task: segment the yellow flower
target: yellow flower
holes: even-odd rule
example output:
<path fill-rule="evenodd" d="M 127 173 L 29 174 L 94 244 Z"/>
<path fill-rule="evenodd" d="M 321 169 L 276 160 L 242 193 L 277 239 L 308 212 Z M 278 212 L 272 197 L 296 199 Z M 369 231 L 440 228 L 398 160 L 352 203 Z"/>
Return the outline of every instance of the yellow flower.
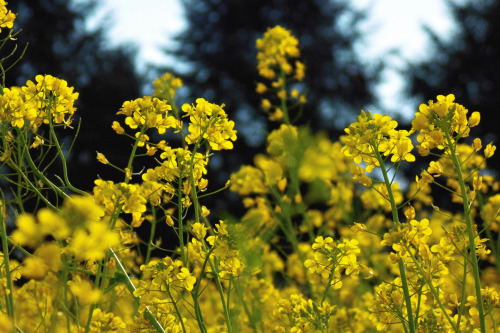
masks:
<path fill-rule="evenodd" d="M 262 109 L 267 111 L 268 110 L 270 109 L 272 105 L 271 104 L 269 100 L 267 99 L 262 99 L 261 105 Z"/>
<path fill-rule="evenodd" d="M 453 94 L 450 94 L 445 97 L 444 95 L 438 95 L 437 98 L 437 103 L 433 103 L 429 105 L 429 108 L 433 111 L 441 118 L 445 118 L 449 112 L 454 103 L 455 97 Z"/>
<path fill-rule="evenodd" d="M 479 151 L 482 147 L 481 139 L 479 138 L 475 138 L 473 142 L 472 146 L 474 150 L 475 151 Z"/>
<path fill-rule="evenodd" d="M 196 238 L 196 239 L 200 240 L 205 238 L 208 228 L 203 225 L 202 223 L 197 222 L 192 225 L 192 232 Z"/>
<path fill-rule="evenodd" d="M 31 214 L 24 213 L 19 215 L 16 223 L 17 229 L 14 230 L 11 236 L 12 240 L 22 246 L 26 246 L 34 247 L 42 240 L 43 236 L 40 231 L 40 228 L 35 219 Z"/>
<path fill-rule="evenodd" d="M 256 87 L 256 91 L 258 94 L 262 94 L 266 92 L 267 90 L 267 88 L 265 84 L 260 82 L 258 82 Z"/>
<path fill-rule="evenodd" d="M 23 264 L 21 268 L 21 273 L 24 278 L 29 279 L 41 280 L 45 277 L 48 271 L 48 267 L 45 263 L 43 259 L 35 256 L 29 256 L 24 259 Z"/>
<path fill-rule="evenodd" d="M 283 171 L 281 165 L 276 161 L 264 155 L 260 154 L 255 156 L 254 162 L 257 167 L 263 171 L 266 185 L 271 186 L 276 185 L 283 177 Z"/>
<path fill-rule="evenodd" d="M 39 146 L 44 144 L 44 139 L 39 136 L 35 136 L 35 139 L 33 143 L 30 147 L 31 148 L 38 148 Z"/>
<path fill-rule="evenodd" d="M 16 14 L 13 13 L 5 7 L 8 3 L 3 0 L 0 3 L 0 33 L 2 30 L 1 28 L 6 28 L 11 29 L 14 25 L 14 21 L 16 18 Z"/>
<path fill-rule="evenodd" d="M 124 102 L 121 109 L 116 113 L 126 115 L 125 122 L 131 129 L 135 129 L 143 125 L 147 126 L 147 128 L 156 128 L 159 134 L 164 134 L 168 128 L 177 128 L 177 122 L 175 117 L 169 115 L 169 113 L 172 109 L 172 107 L 164 101 L 149 96 L 145 96 L 132 101 Z M 116 132 L 120 135 L 121 130 L 117 125 L 113 125 Z"/>
<path fill-rule="evenodd" d="M 113 121 L 112 125 L 112 129 L 118 134 L 120 135 L 125 133 L 125 131 L 118 121 Z"/>
<path fill-rule="evenodd" d="M 257 67 L 260 76 L 269 79 L 273 79 L 276 75 L 273 67 L 277 67 L 281 70 L 288 74 L 292 71 L 292 67 L 288 61 L 288 58 L 296 58 L 300 56 L 300 52 L 298 48 L 298 40 L 292 35 L 290 31 L 280 26 L 276 26 L 272 28 L 269 28 L 261 39 L 257 39 L 256 43 L 256 47 L 258 50 L 257 59 L 258 63 Z"/>
<path fill-rule="evenodd" d="M 81 276 L 76 275 L 72 280 L 68 282 L 69 288 L 71 292 L 77 299 L 80 306 L 91 305 L 89 304 L 97 303 L 101 297 L 101 293 L 98 289 L 94 289 L 93 284 L 89 280 L 85 279 L 82 280 Z"/>
<path fill-rule="evenodd" d="M 302 81 L 305 76 L 305 71 L 306 67 L 305 66 L 302 62 L 298 61 L 295 62 L 296 67 L 295 78 L 298 81 Z"/>
<path fill-rule="evenodd" d="M 42 259 L 49 270 L 55 272 L 59 271 L 62 267 L 63 263 L 62 262 L 61 253 L 62 251 L 60 246 L 55 242 L 46 242 L 41 245 L 35 250 L 34 255 L 38 258 Z"/>
<path fill-rule="evenodd" d="M 434 177 L 440 177 L 443 172 L 443 168 L 442 164 L 438 161 L 431 161 L 429 166 L 427 170 L 429 173 L 434 175 Z"/>
<path fill-rule="evenodd" d="M 484 154 L 486 158 L 489 158 L 493 156 L 495 152 L 497 146 L 490 144 L 487 145 L 484 150 Z"/>
<path fill-rule="evenodd" d="M 120 243 L 120 239 L 118 233 L 111 231 L 107 225 L 103 222 L 91 221 L 84 229 L 83 227 L 78 229 L 74 232 L 67 248 L 69 252 L 73 254 L 77 260 L 83 260 L 92 262 L 104 259 L 105 256 L 110 247 L 112 248 L 118 246 Z"/>
<path fill-rule="evenodd" d="M 97 155 L 97 159 L 100 163 L 105 164 L 109 164 L 109 162 L 105 156 L 104 154 L 97 152 L 96 151 Z"/>
<path fill-rule="evenodd" d="M 470 127 L 474 127 L 478 125 L 480 121 L 480 113 L 476 111 L 471 114 L 471 115 L 468 122 Z"/>
<path fill-rule="evenodd" d="M 188 268 L 182 267 L 180 271 L 176 276 L 178 280 L 182 282 L 183 286 L 186 290 L 190 291 L 194 288 L 193 287 L 196 282 L 196 278 L 190 274 L 189 270 L 187 269 Z"/>
<path fill-rule="evenodd" d="M 259 169 L 252 166 L 247 166 L 243 165 L 238 172 L 231 174 L 231 181 L 230 190 L 238 193 L 243 196 L 249 195 L 253 193 L 260 194 L 269 192 L 264 180 L 264 173 Z"/>
<path fill-rule="evenodd" d="M 175 224 L 173 219 L 171 215 L 167 215 L 166 218 L 166 224 L 171 227 L 173 227 Z"/>
<path fill-rule="evenodd" d="M 162 98 L 163 99 L 172 101 L 174 100 L 177 89 L 183 86 L 182 80 L 172 75 L 171 73 L 167 72 L 162 76 L 157 79 L 152 83 L 155 89 L 153 95 L 158 98 Z"/>
<path fill-rule="evenodd" d="M 188 128 L 189 134 L 185 139 L 188 144 L 193 144 L 198 141 L 207 140 L 212 150 L 232 149 L 234 144 L 230 141 L 235 141 L 237 132 L 234 128 L 234 122 L 229 120 L 223 108 L 225 104 L 219 105 L 213 104 L 208 102 L 202 98 L 198 98 L 195 105 L 184 104 L 181 109 L 186 113 L 185 117 L 189 117 L 190 121 Z"/>
<path fill-rule="evenodd" d="M 207 207 L 203 205 L 201 208 L 201 215 L 202 217 L 206 217 L 210 214 L 210 210 L 208 209 L 207 208 Z"/>

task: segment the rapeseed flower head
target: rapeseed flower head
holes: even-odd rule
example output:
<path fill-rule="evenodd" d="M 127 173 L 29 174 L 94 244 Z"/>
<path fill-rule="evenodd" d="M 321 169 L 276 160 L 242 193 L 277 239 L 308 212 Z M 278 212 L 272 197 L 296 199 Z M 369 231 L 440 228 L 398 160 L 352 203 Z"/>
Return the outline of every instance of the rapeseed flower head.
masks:
<path fill-rule="evenodd" d="M 406 161 L 411 162 L 415 161 L 415 157 L 411 153 L 413 146 L 409 137 L 410 132 L 403 130 L 396 130 L 398 123 L 386 115 L 375 114 L 373 115 L 369 112 L 362 111 L 355 122 L 345 129 L 347 136 L 342 137 L 343 144 L 342 153 L 353 159 L 355 163 L 366 162 L 366 171 L 371 172 L 375 167 L 380 166 L 378 154 L 382 154 L 385 156 L 391 155 L 391 162 L 395 162 Z"/>
<path fill-rule="evenodd" d="M 418 132 L 417 140 L 420 144 L 417 147 L 421 156 L 427 156 L 431 149 L 436 148 L 442 150 L 446 148 L 448 144 L 445 137 L 449 135 L 452 141 L 469 136 L 470 128 L 478 125 L 480 121 L 480 113 L 476 111 L 467 119 L 468 110 L 463 106 L 455 102 L 455 97 L 452 93 L 446 96 L 442 95 L 437 95 L 437 101 L 429 101 L 428 104 L 421 104 L 412 122 L 412 131 Z"/>
<path fill-rule="evenodd" d="M 273 28 L 268 28 L 262 39 L 257 39 L 256 43 L 256 47 L 259 51 L 257 55 L 258 64 L 257 68 L 261 76 L 268 79 L 273 79 L 276 74 L 273 68 L 278 67 L 289 75 L 294 67 L 289 63 L 288 58 L 296 58 L 300 56 L 300 52 L 298 48 L 299 41 L 292 35 L 290 31 L 280 26 L 276 26 Z"/>
<path fill-rule="evenodd" d="M 238 193 L 242 196 L 246 196 L 252 194 L 260 194 L 267 193 L 268 189 L 265 183 L 264 173 L 259 169 L 252 166 L 244 165 L 235 173 L 231 174 L 231 181 L 230 190 Z"/>
<path fill-rule="evenodd" d="M 50 75 L 37 75 L 35 79 L 36 83 L 28 80 L 25 86 L 21 87 L 4 88 L 3 93 L 0 97 L 0 120 L 3 122 L 10 122 L 13 127 L 23 128 L 25 123 L 29 123 L 35 130 L 44 123 L 46 124 L 52 121 L 56 124 L 64 123 L 65 127 L 71 124 L 71 118 L 75 111 L 74 102 L 78 97 L 78 93 L 73 92 L 74 87 L 69 87 L 66 81 L 54 77 Z"/>
<path fill-rule="evenodd" d="M 158 78 L 153 82 L 154 90 L 153 96 L 159 98 L 164 99 L 170 101 L 174 100 L 177 89 L 183 86 L 183 83 L 181 79 L 175 76 L 168 72 L 162 76 Z"/>
<path fill-rule="evenodd" d="M 177 120 L 168 113 L 173 109 L 167 102 L 150 96 L 144 96 L 144 97 L 129 101 L 124 102 L 121 109 L 116 113 L 126 115 L 125 122 L 131 129 L 136 129 L 144 125 L 148 128 L 156 128 L 159 134 L 163 134 L 169 128 L 177 128 L 178 126 Z M 120 127 L 114 123 L 113 127 L 117 133 L 121 132 Z"/>
<path fill-rule="evenodd" d="M 11 29 L 13 26 L 14 21 L 16 17 L 16 15 L 6 8 L 7 2 L 4 0 L 0 0 L 0 31 L 1 33 L 1 28 L 6 28 Z"/>
<path fill-rule="evenodd" d="M 210 103 L 202 98 L 198 98 L 195 105 L 184 104 L 181 109 L 186 113 L 185 117 L 189 117 L 190 121 L 188 128 L 189 134 L 185 139 L 188 144 L 193 144 L 199 140 L 207 140 L 211 149 L 215 150 L 232 149 L 234 144 L 230 141 L 235 141 L 237 137 L 236 135 L 237 131 L 234 128 L 234 122 L 229 120 L 224 110 L 223 111 L 224 104 L 220 105 Z"/>

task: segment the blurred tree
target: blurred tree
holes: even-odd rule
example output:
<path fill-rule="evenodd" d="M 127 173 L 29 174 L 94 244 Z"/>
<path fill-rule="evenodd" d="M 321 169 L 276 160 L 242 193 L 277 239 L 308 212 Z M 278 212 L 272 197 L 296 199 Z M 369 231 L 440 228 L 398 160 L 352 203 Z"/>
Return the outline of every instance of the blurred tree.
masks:
<path fill-rule="evenodd" d="M 260 108 L 260 97 L 255 91 L 256 83 L 261 80 L 257 75 L 255 42 L 270 27 L 280 25 L 289 30 L 299 39 L 302 60 L 306 66 L 305 84 L 308 92 L 304 113 L 300 121 L 308 124 L 314 129 L 322 128 L 331 131 L 340 129 L 364 107 L 374 102 L 372 87 L 377 83 L 380 64 L 369 67 L 361 61 L 355 49 L 355 44 L 361 37 L 358 25 L 363 18 L 362 14 L 351 7 L 348 1 L 336 0 L 293 1 L 279 0 L 228 1 L 212 0 L 182 0 L 187 20 L 187 28 L 176 37 L 177 46 L 166 50 L 186 66 L 160 69 L 174 72 L 182 78 L 189 91 L 189 101 L 202 97 L 213 102 L 226 104 L 226 111 L 235 122 L 239 137 L 234 150 L 216 155 L 217 163 L 212 163 L 212 168 L 218 169 L 219 184 L 223 184 L 228 178 L 228 172 L 234 171 L 243 163 L 250 163 L 258 147 L 262 148 L 266 133 L 266 119 Z"/>
<path fill-rule="evenodd" d="M 428 29 L 432 42 L 432 47 L 429 52 L 430 56 L 421 62 L 409 65 L 405 72 L 408 78 L 408 90 L 411 95 L 415 95 L 423 101 L 436 98 L 438 94 L 455 94 L 457 102 L 465 106 L 471 112 L 477 110 L 481 112 L 482 122 L 474 132 L 474 136 L 481 136 L 484 140 L 484 144 L 494 140 L 498 145 L 498 106 L 500 102 L 500 41 L 500 19 L 500 1 L 495 0 L 471 1 L 463 2 L 447 0 L 457 26 L 454 35 L 441 38 Z M 500 159 L 498 154 L 489 161 L 488 166 L 500 171 Z"/>
<path fill-rule="evenodd" d="M 26 0 L 9 1 L 9 9 L 18 15 L 15 22 L 15 30 L 22 30 L 17 39 L 18 50 L 17 56 L 25 45 L 29 44 L 26 53 L 21 61 L 6 74 L 6 86 L 17 85 L 24 85 L 28 79 L 33 80 L 37 74 L 50 74 L 68 81 L 68 85 L 74 86 L 79 95 L 76 117 L 73 123 L 75 130 L 65 130 L 60 133 L 66 136 L 63 140 L 67 148 L 81 118 L 81 129 L 75 145 L 70 156 L 70 178 L 75 186 L 88 190 L 93 188 L 93 181 L 98 175 L 105 176 L 111 168 L 98 165 L 95 158 L 97 149 L 119 165 L 126 165 L 118 161 L 127 159 L 127 152 L 130 148 L 130 142 L 116 135 L 110 127 L 116 113 L 124 101 L 139 97 L 140 85 L 133 62 L 135 49 L 122 47 L 112 48 L 106 45 L 105 34 L 106 25 L 101 25 L 92 30 L 86 28 L 86 19 L 92 15 L 97 7 L 95 1 L 40 0 L 36 1 Z"/>

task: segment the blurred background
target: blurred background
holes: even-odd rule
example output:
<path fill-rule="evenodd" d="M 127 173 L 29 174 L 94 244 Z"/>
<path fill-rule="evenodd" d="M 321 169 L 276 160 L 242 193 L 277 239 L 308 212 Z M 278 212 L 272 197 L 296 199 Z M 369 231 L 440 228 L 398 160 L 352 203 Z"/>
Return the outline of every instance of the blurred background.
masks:
<path fill-rule="evenodd" d="M 419 105 L 441 94 L 455 93 L 457 101 L 472 111 L 481 111 L 483 123 L 473 133 L 487 143 L 492 141 L 498 144 L 498 108 L 500 96 L 500 23 L 499 0 L 430 0 L 412 1 L 390 0 L 360 0 L 352 1 L 330 0 L 291 1 L 281 0 L 145 0 L 141 1 L 123 0 L 90 1 L 86 0 L 11 0 L 8 7 L 18 15 L 14 28 L 23 30 L 17 40 L 18 52 L 29 42 L 24 59 L 8 73 L 6 85 L 21 85 L 38 74 L 50 74 L 64 79 L 80 93 L 78 108 L 81 119 L 81 129 L 70 159 L 71 179 L 75 186 L 91 191 L 95 178 L 121 180 L 113 169 L 99 164 L 95 158 L 97 149 L 116 165 L 125 165 L 131 143 L 122 136 L 116 135 L 110 126 L 123 102 L 152 92 L 151 82 L 168 70 L 183 78 L 185 86 L 176 98 L 177 104 L 192 103 L 198 96 L 218 104 L 226 104 L 225 110 L 236 123 L 239 138 L 234 150 L 215 154 L 211 162 L 211 189 L 219 188 L 242 164 L 252 163 L 252 156 L 265 149 L 266 132 L 273 129 L 259 108 L 260 101 L 255 89 L 257 78 L 255 41 L 270 27 L 279 24 L 290 30 L 300 40 L 302 59 L 307 67 L 305 83 L 309 90 L 307 107 L 300 122 L 308 125 L 315 131 L 324 130 L 335 140 L 362 109 L 389 114 L 407 127 Z M 214 205 L 227 210 L 234 198 L 228 190 Z M 492 172 L 499 169 L 499 157 L 490 161 Z M 406 170 L 411 178 L 421 170 Z"/>

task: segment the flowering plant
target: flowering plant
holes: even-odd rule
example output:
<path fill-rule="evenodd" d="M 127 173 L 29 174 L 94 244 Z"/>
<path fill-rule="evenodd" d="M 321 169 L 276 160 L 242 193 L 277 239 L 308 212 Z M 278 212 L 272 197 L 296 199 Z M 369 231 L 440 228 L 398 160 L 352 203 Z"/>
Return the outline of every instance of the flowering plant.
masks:
<path fill-rule="evenodd" d="M 68 148 L 61 145 L 55 128 L 71 131 L 77 93 L 66 81 L 47 75 L 39 75 L 21 87 L 1 87 L 0 112 L 2 183 L 0 190 L 0 332 L 388 332 L 490 332 L 498 330 L 500 246 L 498 239 L 500 198 L 498 181 L 484 172 L 486 161 L 496 150 L 490 142 L 483 150 L 481 139 L 466 140 L 480 120 L 479 112 L 470 113 L 450 95 L 439 95 L 436 100 L 420 106 L 409 131 L 398 129 L 398 124 L 388 116 L 363 111 L 335 143 L 325 133 L 314 133 L 297 123 L 306 100 L 302 82 L 307 68 L 300 60 L 300 44 L 290 31 L 280 26 L 270 28 L 256 44 L 259 76 L 255 91 L 262 95 L 262 108 L 279 126 L 268 134 L 266 152 L 255 156 L 253 165 L 242 165 L 222 189 L 212 188 L 206 177 L 211 156 L 233 148 L 238 133 L 224 106 L 199 98 L 178 108 L 175 97 L 183 81 L 168 73 L 154 81 L 155 95 L 124 102 L 110 127 L 119 135 L 129 138 L 133 144 L 126 165 L 119 165 L 100 151 L 95 160 L 115 169 L 124 179 L 120 182 L 97 178 L 91 194 L 72 186 L 67 171 Z M 240 195 L 246 211 L 242 218 L 214 219 L 202 198 L 228 189 Z M 428 166 L 405 188 L 395 181 L 401 165 L 415 162 L 418 155 L 433 157 Z M 436 188 L 447 191 L 459 210 L 449 212 L 435 205 L 431 192 Z M 0 28 L 8 29 L 10 40 L 15 16 L 0 2 Z M 162 245 L 157 229 L 164 223 L 176 237 L 178 243 Z M 62 165 L 62 176 L 48 177 L 46 169 L 56 161 Z M 146 158 L 156 162 L 155 167 L 141 170 L 137 159 Z"/>

